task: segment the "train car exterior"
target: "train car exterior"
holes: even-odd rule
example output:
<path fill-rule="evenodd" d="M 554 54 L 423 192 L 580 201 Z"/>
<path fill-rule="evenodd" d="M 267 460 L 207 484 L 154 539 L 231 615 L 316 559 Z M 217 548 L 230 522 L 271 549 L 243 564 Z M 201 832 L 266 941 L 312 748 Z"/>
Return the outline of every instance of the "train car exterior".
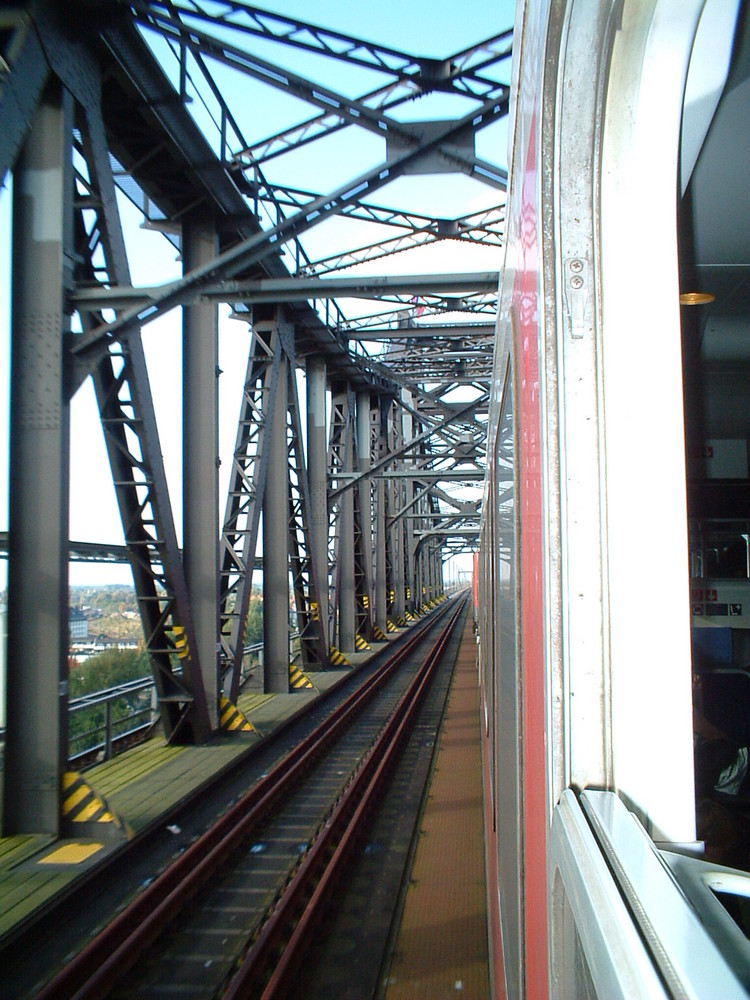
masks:
<path fill-rule="evenodd" d="M 750 897 L 746 875 L 707 862 L 696 833 L 691 628 L 679 230 L 679 204 L 722 94 L 744 11 L 732 0 L 529 0 L 518 5 L 515 33 L 505 262 L 502 270 L 484 512 L 477 572 L 477 620 L 485 734 L 484 754 L 494 989 L 496 997 L 740 997 L 750 989 L 750 953 L 744 933 L 719 900 L 723 894 Z"/>

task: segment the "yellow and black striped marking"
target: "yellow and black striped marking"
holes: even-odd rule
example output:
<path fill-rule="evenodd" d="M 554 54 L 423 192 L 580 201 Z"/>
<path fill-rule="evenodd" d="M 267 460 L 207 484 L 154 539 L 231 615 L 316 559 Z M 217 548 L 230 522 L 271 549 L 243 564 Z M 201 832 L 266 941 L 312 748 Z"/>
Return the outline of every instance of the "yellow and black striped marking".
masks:
<path fill-rule="evenodd" d="M 379 626 L 375 625 L 373 627 L 373 636 L 376 641 L 382 641 L 386 640 L 387 636 L 386 635 Z"/>
<path fill-rule="evenodd" d="M 184 627 L 174 624 L 173 629 L 174 641 L 177 654 L 180 659 L 187 658 L 189 651 L 187 639 Z"/>
<path fill-rule="evenodd" d="M 370 645 L 363 636 L 357 634 L 355 638 L 355 648 L 358 650 L 367 650 L 372 649 Z"/>
<path fill-rule="evenodd" d="M 318 604 L 314 601 L 310 601 L 309 606 L 311 618 L 314 621 L 319 621 L 320 619 Z"/>
<path fill-rule="evenodd" d="M 110 809 L 105 799 L 101 796 L 87 783 L 79 772 L 67 771 L 62 775 L 62 803 L 61 807 L 63 823 L 72 825 L 84 823 L 111 824 L 112 829 L 123 830 L 123 823 Z"/>
<path fill-rule="evenodd" d="M 329 652 L 329 657 L 331 664 L 338 666 L 351 666 L 345 655 L 335 647 L 331 645 Z"/>
<path fill-rule="evenodd" d="M 241 711 L 228 699 L 223 696 L 220 700 L 220 728 L 225 731 L 230 732 L 258 732 L 253 725 Z"/>
<path fill-rule="evenodd" d="M 366 610 L 369 606 L 369 597 L 367 594 L 363 594 L 362 597 L 362 605 Z"/>
<path fill-rule="evenodd" d="M 307 675 L 299 668 L 295 664 L 290 664 L 289 671 L 289 682 L 290 690 L 294 691 L 299 690 L 311 689 L 315 690 L 315 686 Z"/>
<path fill-rule="evenodd" d="M 389 618 L 387 621 L 387 631 L 390 633 L 396 632 L 397 628 L 396 624 Z"/>
<path fill-rule="evenodd" d="M 399 627 L 405 627 L 406 625 L 406 620 L 404 616 L 405 615 L 399 615 L 397 619 L 397 623 Z"/>

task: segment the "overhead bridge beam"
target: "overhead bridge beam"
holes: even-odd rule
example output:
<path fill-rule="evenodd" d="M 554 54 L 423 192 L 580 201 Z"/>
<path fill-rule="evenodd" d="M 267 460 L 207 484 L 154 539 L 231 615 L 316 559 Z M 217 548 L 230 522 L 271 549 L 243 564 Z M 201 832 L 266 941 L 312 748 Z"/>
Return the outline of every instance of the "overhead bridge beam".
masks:
<path fill-rule="evenodd" d="M 361 473 L 336 473 L 335 480 L 347 484 L 367 478 L 386 481 L 396 479 L 407 479 L 419 481 L 435 481 L 454 480 L 463 481 L 484 480 L 485 474 L 484 469 L 462 470 L 455 469 L 443 470 L 405 469 L 390 469 L 382 474 L 371 474 L 367 477 Z M 333 489 L 333 494 L 339 493 L 344 486 Z"/>
<path fill-rule="evenodd" d="M 464 293 L 497 293 L 499 278 L 498 271 L 452 274 L 328 278 L 300 277 L 259 279 L 251 281 L 225 281 L 193 289 L 192 296 L 183 300 L 181 304 L 196 300 L 253 303 L 276 303 L 347 297 L 375 298 L 386 295 L 401 295 L 418 296 Z M 74 294 L 72 300 L 76 308 L 89 311 L 110 308 L 143 307 L 163 295 L 168 286 L 83 288 Z M 492 324 L 483 324 L 489 329 Z"/>
<path fill-rule="evenodd" d="M 400 325 L 395 327 L 363 328 L 347 331 L 348 340 L 377 341 L 392 341 L 402 339 L 414 340 L 439 338 L 444 339 L 475 340 L 494 337 L 495 329 L 495 322 L 468 324 L 425 324 L 417 325 L 415 320 L 408 320 L 415 325 Z"/>

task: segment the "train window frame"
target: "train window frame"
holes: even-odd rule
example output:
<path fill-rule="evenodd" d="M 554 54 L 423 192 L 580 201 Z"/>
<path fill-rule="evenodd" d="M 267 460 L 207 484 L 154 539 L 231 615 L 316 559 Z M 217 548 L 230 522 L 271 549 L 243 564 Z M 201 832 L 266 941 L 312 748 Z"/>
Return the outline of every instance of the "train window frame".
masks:
<path fill-rule="evenodd" d="M 697 0 L 681 4 L 657 0 L 646 19 L 640 7 L 621 6 L 614 33 L 601 135 L 599 259 L 602 326 L 602 379 L 605 413 L 604 439 L 607 483 L 606 551 L 614 787 L 657 842 L 689 843 L 695 840 L 690 622 L 684 407 L 677 229 L 679 158 L 685 80 L 703 3 Z M 644 593 L 643 566 L 633 558 L 633 538 L 645 552 L 660 553 L 657 616 L 638 600 Z M 647 502 L 639 502 L 637 487 L 647 488 Z M 634 272 L 644 278 L 634 286 Z"/>

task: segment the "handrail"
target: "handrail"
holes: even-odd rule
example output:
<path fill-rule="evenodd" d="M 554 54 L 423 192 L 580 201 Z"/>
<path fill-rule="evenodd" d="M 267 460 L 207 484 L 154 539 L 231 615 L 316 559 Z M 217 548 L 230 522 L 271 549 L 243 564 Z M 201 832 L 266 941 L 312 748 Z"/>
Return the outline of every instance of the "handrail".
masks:
<path fill-rule="evenodd" d="M 151 717 L 144 724 L 129 727 L 115 734 L 114 728 L 146 716 L 153 716 L 155 712 L 153 705 L 146 707 L 140 706 L 117 719 L 113 719 L 112 705 L 118 700 L 131 694 L 154 690 L 154 679 L 150 674 L 111 687 L 83 694 L 69 700 L 68 707 L 69 715 L 101 705 L 105 705 L 105 718 L 103 722 L 69 739 L 69 762 L 74 763 L 89 755 L 103 753 L 103 760 L 109 760 L 114 754 L 115 744 L 140 732 L 149 730 L 155 719 Z M 263 642 L 246 645 L 243 651 L 245 656 L 257 654 L 262 662 Z M 89 743 L 72 753 L 71 746 L 80 744 L 86 738 L 90 739 Z M 0 746 L 5 742 L 5 727 L 0 727 Z M 290 634 L 290 646 L 295 636 Z"/>

